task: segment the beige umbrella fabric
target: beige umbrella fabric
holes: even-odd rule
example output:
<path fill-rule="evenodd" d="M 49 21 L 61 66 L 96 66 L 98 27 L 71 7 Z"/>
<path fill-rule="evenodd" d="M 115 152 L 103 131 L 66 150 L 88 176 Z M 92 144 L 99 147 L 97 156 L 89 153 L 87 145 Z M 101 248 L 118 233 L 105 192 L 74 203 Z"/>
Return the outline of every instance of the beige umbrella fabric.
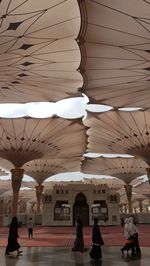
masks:
<path fill-rule="evenodd" d="M 135 192 L 134 191 L 133 189 L 132 198 L 132 202 L 139 201 L 143 201 L 143 200 L 148 198 L 146 197 L 141 193 L 137 192 L 139 193 Z M 122 202 L 126 202 L 126 195 L 124 191 L 124 194 L 121 195 L 120 200 Z"/>
<path fill-rule="evenodd" d="M 51 158 L 65 158 L 80 157 L 85 152 L 86 146 L 86 137 L 85 128 L 80 119 L 74 120 L 73 121 L 60 118 L 48 118 L 44 119 L 26 118 L 19 118 L 15 119 L 0 119 L 0 136 L 1 142 L 0 153 L 0 157 L 6 159 L 12 163 L 16 167 L 20 167 L 28 161 L 44 157 Z"/>
<path fill-rule="evenodd" d="M 12 163 L 16 167 L 13 169 L 11 169 L 12 177 L 13 200 L 12 205 L 12 215 L 17 215 L 17 205 L 19 194 L 19 190 L 21 186 L 21 182 L 23 177 L 24 171 L 25 170 L 20 168 L 27 162 L 36 159 L 44 157 L 51 158 L 67 158 L 80 157 L 85 152 L 86 146 L 86 137 L 85 128 L 81 121 L 82 120 L 67 120 L 54 117 L 56 118 L 38 119 L 28 118 L 6 119 L 1 119 L 0 124 L 0 138 L 1 142 L 0 153 L 0 157 L 7 160 Z M 37 188 L 39 193 L 39 188 L 41 193 L 42 186 Z"/>
<path fill-rule="evenodd" d="M 56 174 L 66 172 L 80 171 L 80 162 L 81 158 L 70 158 L 72 157 L 65 159 L 57 159 L 37 160 L 31 161 L 25 164 L 23 167 L 25 171 L 25 173 L 35 179 L 38 184 L 39 185 L 35 186 L 36 191 L 37 203 L 37 211 L 39 214 L 40 210 L 41 203 L 42 197 L 42 195 L 44 187 L 42 184 L 47 178 Z"/>
<path fill-rule="evenodd" d="M 149 74 L 150 68 L 150 49 L 149 47 L 150 37 L 149 33 L 150 29 L 149 19 L 150 9 L 150 1 L 127 0 L 123 1 L 109 0 L 87 0 L 85 1 L 80 1 L 81 16 L 85 19 L 82 20 L 82 28 L 84 28 L 81 33 L 84 40 L 83 44 L 82 55 L 85 59 L 84 72 L 84 81 L 83 92 L 89 97 L 91 102 L 106 104 L 115 107 L 150 107 L 150 92 L 149 88 L 150 84 Z"/>
<path fill-rule="evenodd" d="M 40 101 L 57 101 L 72 96 L 77 95 L 78 90 L 83 84 L 83 79 L 81 75 L 77 70 L 79 67 L 81 59 L 80 49 L 76 41 L 80 28 L 81 21 L 79 7 L 76 0 L 36 0 L 24 1 L 12 0 L 14 1 L 5 0 L 0 3 L 0 84 L 0 103 L 20 103 Z"/>
<path fill-rule="evenodd" d="M 101 153 L 116 153 L 129 154 L 138 157 L 142 158 L 150 166 L 150 111 L 136 111 L 132 112 L 116 111 L 109 111 L 104 113 L 92 113 L 88 112 L 87 118 L 83 120 L 85 126 L 90 127 L 87 131 L 88 136 L 88 152 Z"/>
<path fill-rule="evenodd" d="M 115 158 L 108 158 L 101 157 L 97 158 L 85 158 L 85 159 L 82 164 L 81 171 L 86 174 L 91 174 L 104 175 L 116 177 L 120 179 L 126 183 L 126 184 L 130 184 L 132 180 L 133 180 L 145 174 L 146 170 L 147 164 L 140 159 L 134 158 L 123 158 L 119 157 Z"/>
<path fill-rule="evenodd" d="M 138 191 L 140 193 L 150 199 L 150 188 L 149 183 L 147 180 L 146 182 L 142 182 L 136 186 L 136 188 Z"/>
<path fill-rule="evenodd" d="M 72 172 L 79 172 L 80 170 L 81 161 L 81 157 L 74 157 L 76 158 L 58 159 L 39 159 L 31 161 L 25 164 L 23 167 L 25 171 L 25 173 L 35 179 L 38 184 L 40 184 L 44 182 L 47 178 L 59 173 Z"/>

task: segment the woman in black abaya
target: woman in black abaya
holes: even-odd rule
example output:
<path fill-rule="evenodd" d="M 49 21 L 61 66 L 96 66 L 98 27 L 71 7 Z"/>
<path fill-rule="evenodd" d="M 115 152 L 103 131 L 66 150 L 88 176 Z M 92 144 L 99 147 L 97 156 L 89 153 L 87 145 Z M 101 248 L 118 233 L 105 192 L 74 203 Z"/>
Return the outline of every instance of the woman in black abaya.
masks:
<path fill-rule="evenodd" d="M 17 254 L 16 255 L 22 252 L 20 250 L 19 252 L 20 244 L 18 242 L 18 236 L 19 238 L 18 231 L 18 222 L 17 217 L 13 217 L 11 222 L 10 225 L 8 239 L 8 243 L 6 249 L 5 254 L 8 255 L 15 251 L 17 251 Z"/>
<path fill-rule="evenodd" d="M 78 218 L 77 216 L 76 225 L 76 238 L 74 242 L 74 247 L 73 245 L 72 251 L 77 251 L 84 252 L 84 245 L 83 234 L 83 230 L 82 221 L 79 216 Z"/>
<path fill-rule="evenodd" d="M 101 247 L 101 245 L 105 245 L 104 244 L 100 231 L 98 224 L 98 218 L 94 218 L 94 224 L 92 228 L 92 248 L 90 252 L 90 257 L 93 259 L 97 260 L 102 258 Z"/>

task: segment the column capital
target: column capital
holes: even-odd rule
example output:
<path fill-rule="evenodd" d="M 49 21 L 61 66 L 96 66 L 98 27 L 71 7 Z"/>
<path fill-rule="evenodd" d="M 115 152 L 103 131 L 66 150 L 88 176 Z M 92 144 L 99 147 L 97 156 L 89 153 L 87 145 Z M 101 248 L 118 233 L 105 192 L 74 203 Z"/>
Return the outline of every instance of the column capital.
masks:
<path fill-rule="evenodd" d="M 35 187 L 36 191 L 36 195 L 39 194 L 41 195 L 43 191 L 44 187 L 43 185 L 39 184 L 36 186 Z"/>

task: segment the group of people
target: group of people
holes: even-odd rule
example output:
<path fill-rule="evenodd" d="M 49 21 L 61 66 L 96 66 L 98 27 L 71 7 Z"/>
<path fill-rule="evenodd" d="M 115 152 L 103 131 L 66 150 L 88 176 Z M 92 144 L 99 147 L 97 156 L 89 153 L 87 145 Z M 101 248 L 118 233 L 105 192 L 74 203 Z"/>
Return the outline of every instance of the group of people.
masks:
<path fill-rule="evenodd" d="M 125 219 L 124 224 L 124 228 L 125 244 L 121 249 L 122 255 L 126 250 L 127 254 L 131 249 L 131 254 L 132 256 L 141 254 L 141 252 L 138 239 L 138 235 L 139 233 L 137 228 L 134 222 L 132 217 L 130 217 Z M 17 217 L 13 217 L 9 228 L 8 242 L 5 253 L 7 255 L 13 255 L 17 256 L 21 254 L 22 252 L 20 249 L 20 245 L 18 242 L 19 235 L 18 234 L 18 226 L 19 228 Z M 98 219 L 96 216 L 94 219 L 94 223 L 92 229 L 92 246 L 91 250 L 89 254 L 91 258 L 92 259 L 97 260 L 102 258 L 101 246 L 104 245 L 104 242 L 101 235 L 100 229 L 98 225 Z M 85 248 L 84 249 L 83 228 L 82 221 L 80 217 L 77 217 L 76 224 L 76 235 L 73 248 L 72 247 L 72 251 L 78 251 L 82 253 L 84 252 Z M 30 218 L 28 224 L 28 236 L 29 238 L 33 238 L 33 223 L 32 218 Z"/>
<path fill-rule="evenodd" d="M 94 219 L 94 223 L 92 229 L 92 248 L 89 254 L 91 258 L 92 259 L 97 260 L 102 258 L 101 245 L 104 245 L 104 242 L 101 235 L 100 229 L 98 225 L 98 218 L 95 217 Z M 82 221 L 80 217 L 77 217 L 76 224 L 76 237 L 74 243 L 74 247 L 73 245 L 72 251 L 80 251 L 82 254 L 84 251 L 84 245 L 83 232 L 82 228 L 83 229 Z"/>
<path fill-rule="evenodd" d="M 141 250 L 139 244 L 138 236 L 139 234 L 138 229 L 135 223 L 134 222 L 133 217 L 128 217 L 130 218 L 126 218 L 124 222 L 124 229 L 125 245 L 121 249 L 122 255 L 124 255 L 124 251 L 126 251 L 128 255 L 129 250 L 131 250 L 131 254 L 132 256 L 137 255 L 141 255 Z"/>
<path fill-rule="evenodd" d="M 20 245 L 18 241 L 19 236 L 18 231 L 19 226 L 17 217 L 13 217 L 9 228 L 8 242 L 5 253 L 5 255 L 13 256 L 17 256 L 21 254 L 22 252 L 20 249 Z M 92 259 L 97 260 L 102 258 L 101 245 L 105 244 L 104 243 L 101 234 L 98 224 L 98 218 L 94 218 L 94 223 L 92 229 L 92 248 L 89 255 Z M 77 217 L 76 224 L 76 236 L 72 250 L 73 251 L 77 251 L 84 252 L 85 248 L 84 249 L 83 229 L 82 221 L 80 217 Z M 30 218 L 28 224 L 28 237 L 31 238 L 33 237 L 33 223 L 32 218 Z"/>
<path fill-rule="evenodd" d="M 14 256 L 18 256 L 23 252 L 20 249 L 20 244 L 18 242 L 19 235 L 18 232 L 19 225 L 18 220 L 16 216 L 14 216 L 11 221 L 9 228 L 8 241 L 6 248 L 5 255 Z M 32 218 L 30 218 L 28 223 L 28 236 L 29 238 L 33 238 L 33 223 Z"/>

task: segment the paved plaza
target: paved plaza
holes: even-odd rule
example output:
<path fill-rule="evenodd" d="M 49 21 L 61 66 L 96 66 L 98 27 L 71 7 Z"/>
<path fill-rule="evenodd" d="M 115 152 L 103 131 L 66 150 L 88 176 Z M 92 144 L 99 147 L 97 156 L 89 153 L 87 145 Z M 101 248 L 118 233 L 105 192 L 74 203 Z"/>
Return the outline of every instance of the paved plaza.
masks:
<path fill-rule="evenodd" d="M 141 257 L 133 257 L 125 255 L 123 258 L 121 254 L 120 249 L 124 243 L 123 230 L 122 226 L 106 227 L 101 227 L 102 234 L 105 244 L 102 248 L 102 252 L 103 256 L 102 261 L 94 262 L 90 260 L 89 253 L 91 245 L 91 227 L 84 228 L 84 236 L 85 246 L 87 249 L 84 253 L 76 252 L 71 251 L 75 237 L 75 227 L 38 227 L 38 226 L 34 228 L 34 239 L 28 239 L 27 231 L 26 227 L 19 228 L 19 243 L 21 244 L 21 248 L 23 252 L 19 257 L 15 258 L 5 256 L 5 248 L 7 243 L 8 231 L 8 227 L 1 227 L 0 230 L 0 266 L 69 266 L 87 266 L 91 265 L 108 266 L 122 266 L 126 265 L 135 266 L 150 266 L 150 225 L 137 225 L 140 232 L 140 242 L 142 253 Z"/>
<path fill-rule="evenodd" d="M 75 227 L 53 227 L 35 226 L 34 229 L 33 239 L 28 239 L 28 234 L 27 227 L 23 227 L 19 228 L 19 242 L 22 247 L 42 247 L 40 246 L 47 247 L 72 247 L 74 242 L 75 236 Z M 119 226 L 100 226 L 101 232 L 106 246 L 119 246 L 124 245 L 123 227 Z M 139 237 L 140 245 L 143 247 L 150 247 L 150 225 L 137 224 L 137 226 L 140 233 Z M 0 247 L 5 247 L 7 244 L 7 240 L 9 228 L 7 227 L 0 227 Z M 91 244 L 91 227 L 83 227 L 84 240 L 85 246 L 88 248 Z"/>
<path fill-rule="evenodd" d="M 148 247 L 142 248 L 142 254 L 141 258 L 135 257 L 134 258 L 125 256 L 123 258 L 120 253 L 120 247 L 104 246 L 102 249 L 103 257 L 101 261 L 94 262 L 90 260 L 89 254 L 89 250 L 83 253 L 76 252 L 72 252 L 70 248 L 60 247 L 56 248 L 48 247 L 23 247 L 23 254 L 16 258 L 12 258 L 4 255 L 5 248 L 0 248 L 0 254 L 1 260 L 0 265 L 3 266 L 84 266 L 98 265 L 101 266 L 123 266 L 127 265 L 134 266 L 149 266 L 150 260 L 150 248 Z"/>

